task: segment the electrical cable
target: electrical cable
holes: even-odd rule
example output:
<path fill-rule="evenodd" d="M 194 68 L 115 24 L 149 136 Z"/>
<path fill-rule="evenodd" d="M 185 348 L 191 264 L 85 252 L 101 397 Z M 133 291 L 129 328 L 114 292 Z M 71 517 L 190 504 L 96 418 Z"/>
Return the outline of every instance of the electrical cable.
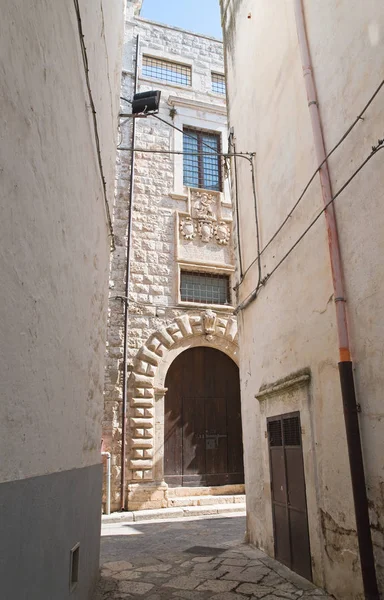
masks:
<path fill-rule="evenodd" d="M 154 117 L 165 124 L 181 133 L 185 136 L 195 140 L 196 138 L 187 133 L 182 129 L 155 114 L 149 114 L 148 116 Z M 208 144 L 202 141 L 201 143 L 212 151 L 209 153 L 198 153 L 200 152 L 193 153 L 189 153 L 185 152 L 182 154 L 190 154 L 198 156 L 203 155 L 210 155 L 215 154 L 226 157 L 228 154 L 217 151 Z M 237 154 L 238 157 L 242 156 L 248 160 L 250 160 L 250 157 L 254 156 L 255 153 L 247 152 L 241 152 Z M 124 97 L 120 96 L 120 100 L 121 99 L 131 104 L 133 102 Z M 134 150 L 137 151 L 149 152 L 151 150 L 137 149 Z M 169 153 L 177 153 L 169 151 Z M 160 153 L 163 151 L 156 151 Z M 156 152 L 154 149 L 152 152 Z"/>
<path fill-rule="evenodd" d="M 85 44 L 82 23 L 80 8 L 78 0 L 73 0 L 77 19 L 78 29 L 83 62 L 86 84 L 92 115 L 99 171 L 102 183 L 103 193 L 109 231 L 111 251 L 114 251 L 116 247 L 108 199 L 105 176 L 102 162 L 100 141 L 98 129 L 98 124 L 96 114 L 96 109 L 93 97 L 89 74 L 89 64 L 87 52 Z"/>
<path fill-rule="evenodd" d="M 244 272 L 243 277 L 240 281 L 237 287 L 241 285 L 250 269 L 261 256 L 274 240 L 288 221 L 306 193 L 319 171 L 329 158 L 349 135 L 359 121 L 364 119 L 362 117 L 381 89 L 384 85 L 384 79 L 377 88 L 355 120 L 335 145 L 326 156 L 322 163 L 318 167 L 309 180 L 298 199 L 295 203 L 290 211 L 281 224 L 260 252 L 260 257 L 256 256 Z"/>
<path fill-rule="evenodd" d="M 239 262 L 240 280 L 242 279 L 243 275 L 242 255 L 241 250 L 241 243 L 240 222 L 238 200 L 238 176 L 237 169 L 236 156 L 233 157 L 234 169 L 235 191 L 235 202 L 236 224 L 237 230 L 238 252 Z M 236 148 L 234 143 L 230 139 L 228 146 L 228 150 L 232 146 L 235 154 L 236 152 Z"/>
<path fill-rule="evenodd" d="M 261 281 L 263 286 L 283 263 L 318 220 L 320 217 L 327 209 L 346 188 L 364 167 L 380 150 L 384 149 L 384 139 L 378 140 L 378 145 L 372 147 L 372 151 L 368 157 L 366 158 L 337 192 L 312 221 L 291 247 L 275 266 L 271 272 L 267 274 L 265 278 Z M 244 309 L 246 304 L 247 305 L 257 297 L 258 287 L 256 287 L 240 304 L 235 310 L 235 314 Z"/>
<path fill-rule="evenodd" d="M 159 304 L 140 302 L 133 300 L 129 299 L 129 305 L 133 304 L 140 307 L 147 307 L 172 310 L 190 311 L 194 312 L 202 310 L 206 310 L 207 307 L 212 305 L 201 303 L 201 307 L 197 304 L 194 306 L 172 305 Z M 128 303 L 128 300 L 126 296 L 119 295 L 115 296 L 111 296 L 109 300 L 120 300 L 121 302 Z M 223 304 L 219 307 L 223 309 L 223 313 L 226 309 L 229 313 L 233 313 L 233 305 Z M 134 312 L 129 314 L 135 314 Z"/>

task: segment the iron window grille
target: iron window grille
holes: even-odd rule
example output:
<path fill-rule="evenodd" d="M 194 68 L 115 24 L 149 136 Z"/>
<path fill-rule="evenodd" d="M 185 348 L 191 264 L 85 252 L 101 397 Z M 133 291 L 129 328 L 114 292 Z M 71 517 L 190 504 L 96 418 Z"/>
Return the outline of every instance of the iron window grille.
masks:
<path fill-rule="evenodd" d="M 222 94 L 226 95 L 226 87 L 225 76 L 222 74 L 220 74 L 212 72 L 211 77 L 212 91 L 216 93 Z"/>
<path fill-rule="evenodd" d="M 230 280 L 228 275 L 217 274 L 213 273 L 201 272 L 181 271 L 180 284 L 180 292 L 182 301 L 210 304 L 230 304 Z"/>
<path fill-rule="evenodd" d="M 222 178 L 220 150 L 221 152 L 220 134 L 194 129 L 184 127 L 183 146 L 184 155 L 183 159 L 183 180 L 185 186 L 197 188 L 202 188 L 207 190 L 222 191 Z"/>
<path fill-rule="evenodd" d="M 177 63 L 144 55 L 143 57 L 142 72 L 143 76 L 161 80 L 169 83 L 187 86 L 191 86 L 192 82 L 192 70 L 190 66 Z"/>

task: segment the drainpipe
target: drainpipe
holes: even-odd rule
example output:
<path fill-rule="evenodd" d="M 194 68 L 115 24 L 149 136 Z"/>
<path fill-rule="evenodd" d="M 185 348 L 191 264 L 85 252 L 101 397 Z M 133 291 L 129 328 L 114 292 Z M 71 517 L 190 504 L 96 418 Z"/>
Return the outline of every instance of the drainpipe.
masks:
<path fill-rule="evenodd" d="M 122 413 L 122 436 L 121 459 L 121 474 L 120 497 L 120 507 L 122 511 L 126 510 L 126 496 L 125 492 L 126 484 L 126 446 L 127 416 L 127 392 L 128 384 L 127 380 L 128 376 L 127 369 L 128 347 L 128 322 L 129 300 L 130 265 L 132 229 L 133 212 L 134 190 L 135 147 L 136 131 L 136 119 L 132 119 L 131 161 L 130 175 L 129 208 L 129 213 L 127 237 L 127 251 L 126 274 L 125 297 L 124 324 L 124 342 L 123 365 Z M 137 92 L 138 82 L 139 38 L 137 34 L 136 45 L 135 69 L 133 95 Z"/>
<path fill-rule="evenodd" d="M 109 452 L 101 452 L 101 455 L 107 457 L 107 471 L 106 492 L 106 514 L 110 516 L 111 510 L 111 453 Z"/>
<path fill-rule="evenodd" d="M 331 267 L 336 307 L 336 316 L 339 346 L 339 371 L 351 476 L 361 568 L 365 596 L 366 600 L 379 600 L 379 596 L 376 575 L 370 525 L 367 494 L 357 407 L 349 340 L 346 309 L 346 299 L 344 287 L 342 264 L 334 206 L 331 204 L 325 211 Z M 303 71 L 307 95 L 317 161 L 320 166 L 325 160 L 326 154 L 316 91 L 305 24 L 303 5 L 303 0 L 294 0 L 296 24 Z M 325 162 L 319 172 L 323 199 L 325 206 L 332 200 L 332 190 L 327 162 Z"/>

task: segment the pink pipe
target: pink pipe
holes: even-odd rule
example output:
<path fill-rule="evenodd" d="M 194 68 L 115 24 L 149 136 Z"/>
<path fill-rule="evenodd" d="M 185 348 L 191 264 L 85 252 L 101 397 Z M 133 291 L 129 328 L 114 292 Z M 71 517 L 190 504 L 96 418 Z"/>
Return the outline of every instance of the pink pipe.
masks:
<path fill-rule="evenodd" d="M 351 361 L 345 301 L 346 299 L 344 287 L 342 265 L 335 211 L 332 203 L 325 211 L 328 239 L 336 309 L 336 317 L 338 334 L 340 362 Z M 295 10 L 296 22 L 301 58 L 311 120 L 317 161 L 319 165 L 324 162 L 326 154 L 316 91 L 306 31 L 302 0 L 295 0 Z M 328 167 L 326 161 L 319 171 L 324 205 L 328 204 L 332 198 L 332 190 Z"/>

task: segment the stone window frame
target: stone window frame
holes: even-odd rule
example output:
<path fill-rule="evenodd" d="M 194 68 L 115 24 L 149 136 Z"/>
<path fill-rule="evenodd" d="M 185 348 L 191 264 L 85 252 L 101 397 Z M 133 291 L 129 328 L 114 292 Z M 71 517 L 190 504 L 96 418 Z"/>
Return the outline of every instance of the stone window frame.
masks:
<path fill-rule="evenodd" d="M 191 165 L 191 161 L 188 162 L 187 156 L 183 155 L 183 183 L 184 187 L 193 187 L 197 189 L 205 189 L 210 191 L 221 192 L 223 191 L 223 162 L 220 155 L 216 156 L 215 152 L 222 153 L 222 136 L 220 132 L 205 128 L 198 128 L 185 125 L 183 127 L 183 150 L 185 149 L 185 145 L 188 144 L 188 135 L 196 134 L 196 137 L 198 152 L 209 152 L 209 148 L 205 147 L 205 142 L 203 138 L 205 134 L 215 140 L 217 149 L 212 154 L 216 158 L 215 162 L 215 168 L 217 168 L 218 182 L 218 187 L 212 187 L 206 188 L 201 184 L 206 182 L 204 159 L 205 157 L 199 156 L 197 162 L 197 171 L 193 173 L 197 175 L 198 182 L 197 186 L 189 186 L 184 183 L 187 171 L 193 171 Z M 210 176 L 208 168 L 208 179 Z"/>
<path fill-rule="evenodd" d="M 192 284 L 192 288 L 197 284 L 196 293 L 204 279 L 207 280 L 207 290 L 217 288 L 219 297 L 223 292 L 223 300 L 225 295 L 225 301 L 216 303 L 224 306 L 228 306 L 231 300 L 230 277 L 229 275 L 216 272 L 205 271 L 197 270 L 199 271 L 194 271 L 187 269 L 180 269 L 180 295 L 182 298 L 183 292 L 183 276 L 189 276 L 193 279 L 188 283 Z M 196 299 L 196 296 L 201 294 L 201 288 L 200 293 L 196 294 L 194 289 L 192 289 L 192 294 L 194 299 L 182 300 L 183 301 L 200 304 L 210 304 L 208 300 L 202 301 Z M 213 285 L 216 280 L 217 282 L 217 286 Z M 212 304 L 217 304 L 213 301 Z"/>
<path fill-rule="evenodd" d="M 234 298 L 233 289 L 233 282 L 235 269 L 231 266 L 227 265 L 201 263 L 195 262 L 178 261 L 177 265 L 176 282 L 176 288 L 175 292 L 177 300 L 177 305 L 181 308 L 208 309 L 211 308 L 218 312 L 222 311 L 225 312 L 232 311 L 236 308 L 233 304 Z M 229 276 L 230 304 L 208 304 L 181 300 L 181 271 L 189 271 L 194 273 L 201 272 L 212 274 L 223 275 Z"/>
<path fill-rule="evenodd" d="M 163 57 L 153 56 L 147 53 L 142 53 L 141 60 L 141 71 L 144 78 L 172 86 L 179 86 L 187 88 L 187 89 L 192 87 L 192 76 L 193 72 L 192 65 L 173 60 L 170 60 Z M 167 77 L 163 78 L 143 72 L 147 65 L 144 65 L 145 59 L 159 63 L 159 70 L 166 65 L 169 65 L 169 72 L 173 74 L 175 79 L 179 76 L 184 76 L 188 79 L 186 84 L 181 81 L 177 81 Z"/>
<path fill-rule="evenodd" d="M 221 97 L 226 96 L 226 81 L 225 74 L 217 71 L 211 71 L 211 93 L 216 94 Z M 215 84 L 219 84 L 220 86 L 221 82 L 224 86 L 224 91 L 219 91 L 214 89 Z M 215 81 L 215 77 L 220 79 L 220 81 Z"/>
<path fill-rule="evenodd" d="M 140 47 L 139 64 L 139 80 L 145 82 L 149 82 L 152 86 L 156 85 L 162 88 L 173 88 L 181 90 L 185 92 L 191 93 L 194 91 L 200 91 L 198 83 L 199 81 L 193 65 L 194 61 L 186 57 L 166 52 L 158 52 L 144 45 Z M 186 66 L 191 68 L 191 85 L 182 85 L 180 84 L 146 76 L 143 73 L 143 55 L 152 58 Z"/>
<path fill-rule="evenodd" d="M 187 128 L 193 128 L 219 134 L 221 141 L 221 150 L 224 154 L 228 149 L 227 143 L 228 133 L 226 115 L 220 112 L 214 112 L 206 113 L 207 118 L 203 119 L 196 114 L 201 111 L 200 102 L 189 101 L 188 105 L 181 100 L 180 104 L 181 108 L 178 108 L 178 103 L 172 99 L 172 106 L 175 106 L 177 112 L 174 119 L 174 125 L 180 129 Z M 187 200 L 188 196 L 188 188 L 184 186 L 183 175 L 183 155 L 174 155 L 174 189 L 172 194 L 179 199 Z M 183 152 L 183 133 L 173 129 L 172 150 Z M 221 201 L 226 204 L 225 199 L 227 197 L 229 205 L 231 196 L 228 180 L 223 178 L 221 194 Z"/>

